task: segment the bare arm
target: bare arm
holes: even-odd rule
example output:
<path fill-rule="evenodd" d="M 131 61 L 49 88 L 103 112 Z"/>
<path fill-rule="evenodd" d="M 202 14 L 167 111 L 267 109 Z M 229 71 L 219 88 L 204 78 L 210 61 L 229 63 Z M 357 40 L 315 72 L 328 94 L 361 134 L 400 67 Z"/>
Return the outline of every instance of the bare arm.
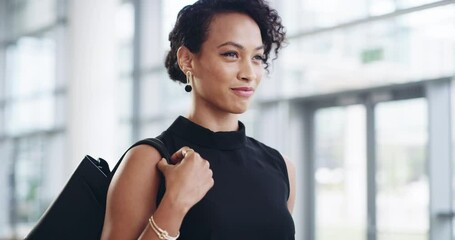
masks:
<path fill-rule="evenodd" d="M 109 187 L 104 225 L 101 239 L 159 239 L 150 227 L 148 220 L 153 213 L 155 221 L 160 228 L 167 230 L 171 236 L 177 235 L 183 219 L 189 209 L 203 197 L 213 184 L 212 174 L 207 162 L 196 153 L 192 152 L 183 157 L 181 149 L 171 157 L 179 164 L 173 165 L 168 165 L 165 160 L 160 160 L 161 156 L 157 150 L 149 146 L 141 145 L 130 150 L 118 169 Z M 160 204 L 156 206 L 156 198 L 160 181 L 160 170 L 164 174 L 166 181 L 166 192 Z"/>
<path fill-rule="evenodd" d="M 291 213 L 293 212 L 293 210 L 295 202 L 295 197 L 296 187 L 295 176 L 296 172 L 294 164 L 288 159 L 285 157 L 284 157 L 287 168 L 289 178 L 290 188 L 290 193 L 288 201 L 288 208 Z"/>

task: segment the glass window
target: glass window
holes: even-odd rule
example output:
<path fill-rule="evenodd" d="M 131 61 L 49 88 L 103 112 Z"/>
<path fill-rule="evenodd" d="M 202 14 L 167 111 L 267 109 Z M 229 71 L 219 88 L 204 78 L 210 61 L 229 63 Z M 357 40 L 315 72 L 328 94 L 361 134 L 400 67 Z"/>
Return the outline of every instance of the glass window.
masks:
<path fill-rule="evenodd" d="M 315 113 L 315 170 L 316 192 L 316 240 L 344 239 L 355 240 L 366 240 L 366 180 L 366 142 L 365 107 L 358 105 L 344 107 L 336 107 L 320 109 Z"/>
<path fill-rule="evenodd" d="M 5 126 L 6 122 L 5 115 L 6 93 L 5 84 L 6 86 L 5 79 L 5 49 L 1 47 L 1 44 L 0 46 L 0 139 L 4 136 L 5 132 Z M 0 37 L 1 37 L 1 30 L 2 32 L 1 25 L 0 27 Z M 1 10 L 0 12 L 0 22 L 2 18 L 1 15 Z M 1 38 L 0 38 L 0 45 L 2 41 Z M 2 3 L 0 3 L 0 8 L 2 5 Z"/>
<path fill-rule="evenodd" d="M 290 25 L 290 30 L 289 34 L 294 34 L 299 32 L 328 27 L 366 17 L 368 13 L 367 0 L 348 0 L 342 1 L 320 0 L 306 0 L 297 2 L 295 1 L 286 2 L 287 6 L 283 7 L 285 15 L 294 16 L 292 17 L 286 17 L 286 23 Z"/>
<path fill-rule="evenodd" d="M 156 117 L 162 114 L 164 109 L 160 107 L 166 101 L 167 97 L 161 90 L 161 86 L 167 79 L 164 70 L 162 71 L 153 72 L 144 76 L 141 80 L 140 97 L 141 95 L 141 110 L 140 108 L 141 119 L 146 119 Z M 170 106 L 170 104 L 166 104 L 166 107 Z M 167 108 L 166 111 L 170 111 Z"/>
<path fill-rule="evenodd" d="M 393 0 L 369 0 L 369 5 L 368 3 L 369 9 L 369 15 L 373 16 L 377 15 L 381 15 L 385 14 L 390 13 L 396 10 L 395 2 L 397 1 Z"/>
<path fill-rule="evenodd" d="M 118 54 L 118 60 L 119 72 L 123 75 L 132 74 L 133 66 L 133 50 L 134 28 L 134 7 L 131 2 L 127 2 L 120 5 L 118 10 L 116 18 L 116 35 L 118 43 L 118 47 L 119 51 Z"/>
<path fill-rule="evenodd" d="M 9 232 L 11 231 L 10 220 L 10 216 L 11 184 L 11 177 L 10 172 L 13 167 L 13 158 L 12 141 L 3 139 L 4 140 L 0 140 L 0 151 L 2 158 L 1 162 L 2 166 L 0 169 L 0 209 L 3 209 L 0 212 L 0 239 L 8 239 L 7 236 L 10 236 Z"/>
<path fill-rule="evenodd" d="M 57 20 L 57 0 L 42 0 L 38 1 L 34 0 L 14 0 L 9 2 L 8 10 L 12 15 L 10 21 L 12 24 L 10 28 L 7 29 L 11 31 L 9 34 L 11 36 L 16 36 L 38 30 L 51 25 Z"/>
<path fill-rule="evenodd" d="M 281 82 L 281 91 L 286 95 L 304 94 L 308 95 L 343 90 L 406 82 L 452 76 L 455 69 L 455 6 L 450 5 L 421 11 L 387 20 L 368 23 L 348 28 L 344 28 L 291 40 L 290 45 L 284 49 L 281 57 L 278 76 Z"/>
<path fill-rule="evenodd" d="M 9 97 L 16 98 L 30 97 L 30 96 L 54 90 L 55 84 L 55 67 L 56 63 L 55 58 L 55 41 L 51 36 L 52 33 L 48 33 L 42 37 L 22 37 L 14 44 L 9 46 L 7 50 L 6 61 L 6 67 L 7 91 Z"/>
<path fill-rule="evenodd" d="M 0 101 L 0 139 L 5 136 L 6 130 L 6 121 L 5 110 L 5 104 L 1 99 Z"/>
<path fill-rule="evenodd" d="M 429 227 L 429 186 L 426 168 L 427 128 L 428 130 L 426 99 L 414 99 L 382 103 L 378 104 L 376 111 L 377 161 L 377 174 L 376 178 L 377 190 L 376 202 L 377 206 L 377 240 L 427 240 Z"/>
<path fill-rule="evenodd" d="M 40 191 L 39 189 L 41 185 L 43 160 L 43 142 L 39 139 L 24 139 L 18 146 L 19 149 L 17 151 L 18 155 L 14 164 L 15 166 L 14 173 L 15 171 L 15 198 L 17 205 L 17 221 L 22 223 L 35 222 L 44 210 L 44 206 L 40 206 Z"/>
<path fill-rule="evenodd" d="M 165 117 L 159 118 L 155 120 L 148 121 L 141 123 L 140 128 L 141 130 L 139 135 L 139 139 L 154 137 L 158 136 L 160 134 L 170 126 L 175 119 L 175 115 L 171 116 L 173 117 Z"/>
<path fill-rule="evenodd" d="M 8 134 L 15 135 L 36 130 L 47 130 L 53 128 L 55 125 L 55 95 L 45 95 L 36 98 L 20 100 L 17 100 L 7 104 L 6 111 L 7 118 L 6 125 L 6 130 Z"/>
<path fill-rule="evenodd" d="M 44 37 L 25 37 L 21 38 L 14 44 L 9 46 L 7 50 L 6 61 L 6 93 L 8 101 L 5 102 L 6 132 L 14 135 L 33 130 L 51 129 L 55 124 L 55 109 L 56 109 L 54 92 L 55 88 L 56 65 L 55 56 L 55 41 L 50 37 L 51 33 L 42 35 Z"/>
<path fill-rule="evenodd" d="M 10 218 L 15 220 L 10 222 L 14 234 L 18 236 L 25 236 L 61 190 L 66 181 L 60 181 L 66 178 L 63 171 L 55 171 L 63 168 L 63 162 L 55 159 L 64 159 L 65 155 L 65 141 L 64 134 L 39 134 L 24 138 L 20 138 L 15 141 L 14 148 L 12 174 L 12 181 L 9 187 L 12 191 L 14 201 L 13 205 L 10 205 L 11 213 Z"/>
<path fill-rule="evenodd" d="M 178 13 L 184 6 L 192 4 L 197 1 L 193 0 L 167 0 L 165 1 L 161 1 L 162 3 L 162 14 L 163 18 L 162 25 L 162 42 L 161 46 L 165 46 L 167 50 L 168 49 L 170 48 L 168 37 L 169 32 L 171 31 L 174 26 L 177 16 Z"/>
<path fill-rule="evenodd" d="M 58 40 L 64 37 L 64 28 L 57 18 L 57 12 L 64 9 L 57 9 L 64 0 L 12 0 L 8 1 L 0 1 L 0 35 L 1 39 L 0 48 L 0 154 L 10 161 L 0 173 L 0 180 L 6 179 L 7 188 L 2 188 L 0 196 L 0 207 L 7 210 L 0 214 L 0 239 L 21 238 L 26 235 L 62 187 L 63 171 L 63 161 L 58 161 L 65 158 L 65 133 L 50 131 L 65 126 L 66 94 L 64 88 L 64 70 L 61 64 L 55 59 L 65 56 L 64 44 Z M 57 89 L 57 80 L 60 84 Z"/>
<path fill-rule="evenodd" d="M 188 109 L 190 101 L 190 95 L 184 89 L 184 85 L 170 80 L 164 68 L 162 70 L 150 73 L 144 76 L 141 83 L 141 118 L 145 119 L 158 116 L 179 114 L 184 110 Z"/>
<path fill-rule="evenodd" d="M 132 86 L 133 80 L 130 76 L 125 78 L 121 78 L 118 82 L 118 86 L 116 90 L 118 94 L 117 93 L 118 98 L 116 99 L 118 108 L 117 109 L 119 118 L 123 120 L 130 120 L 132 116 L 132 112 L 133 104 L 132 105 L 133 97 L 133 90 Z"/>
<path fill-rule="evenodd" d="M 415 7 L 431 3 L 439 1 L 437 0 L 396 0 L 397 4 L 399 7 L 400 8 L 408 8 Z"/>
<path fill-rule="evenodd" d="M 116 155 L 120 157 L 124 150 L 131 144 L 132 138 L 132 126 L 133 104 L 133 59 L 134 55 L 133 50 L 134 32 L 135 11 L 133 3 L 130 1 L 123 1 L 118 8 L 116 18 L 116 35 L 118 50 L 118 56 L 117 60 L 119 68 L 118 73 L 118 78 L 116 86 L 117 97 L 116 100 L 118 121 L 117 125 L 119 126 L 118 133 L 118 139 L 116 147 L 117 150 Z M 113 166 L 117 163 L 112 159 L 108 159 L 110 165 Z"/>

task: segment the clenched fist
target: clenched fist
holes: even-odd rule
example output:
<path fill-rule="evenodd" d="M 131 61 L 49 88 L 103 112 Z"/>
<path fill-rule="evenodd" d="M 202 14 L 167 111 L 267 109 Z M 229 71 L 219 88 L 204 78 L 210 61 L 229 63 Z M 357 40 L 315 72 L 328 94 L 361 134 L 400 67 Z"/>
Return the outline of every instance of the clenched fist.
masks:
<path fill-rule="evenodd" d="M 197 152 L 187 147 L 183 147 L 171 156 L 171 161 L 175 163 L 175 165 L 169 165 L 164 158 L 159 161 L 157 165 L 158 169 L 162 172 L 165 178 L 165 183 L 166 189 L 165 196 L 170 199 L 171 199 L 174 204 L 178 204 L 187 211 L 204 197 L 207 192 L 211 189 L 214 184 L 213 175 L 209 162 L 201 157 Z"/>

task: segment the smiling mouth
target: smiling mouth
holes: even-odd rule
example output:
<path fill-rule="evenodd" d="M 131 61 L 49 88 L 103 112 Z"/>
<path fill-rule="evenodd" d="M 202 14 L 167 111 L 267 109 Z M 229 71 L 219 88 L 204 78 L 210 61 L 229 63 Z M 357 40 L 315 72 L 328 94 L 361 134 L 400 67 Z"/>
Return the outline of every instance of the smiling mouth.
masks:
<path fill-rule="evenodd" d="M 231 88 L 232 91 L 237 95 L 243 97 L 251 97 L 254 93 L 254 89 L 250 87 L 239 87 L 237 88 Z"/>

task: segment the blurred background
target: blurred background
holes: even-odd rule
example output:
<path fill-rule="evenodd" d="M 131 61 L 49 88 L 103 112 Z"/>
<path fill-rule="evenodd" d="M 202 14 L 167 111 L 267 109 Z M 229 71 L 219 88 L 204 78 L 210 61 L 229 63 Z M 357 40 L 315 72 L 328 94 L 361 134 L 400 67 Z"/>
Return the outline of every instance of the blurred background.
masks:
<path fill-rule="evenodd" d="M 293 161 L 297 168 L 297 201 L 294 216 L 298 240 L 453 240 L 454 195 L 453 118 L 453 81 L 455 73 L 455 0 L 409 0 L 275 0 L 270 3 L 280 12 L 288 33 L 288 44 L 263 82 L 250 110 L 241 117 L 248 134 L 279 150 Z M 0 239 L 20 239 L 25 236 L 59 192 L 85 154 L 107 159 L 112 167 L 130 144 L 142 138 L 158 136 L 178 115 L 184 115 L 189 104 L 189 96 L 180 85 L 169 80 L 162 63 L 169 47 L 167 36 L 180 9 L 193 0 L 0 0 L 0 210 Z"/>

